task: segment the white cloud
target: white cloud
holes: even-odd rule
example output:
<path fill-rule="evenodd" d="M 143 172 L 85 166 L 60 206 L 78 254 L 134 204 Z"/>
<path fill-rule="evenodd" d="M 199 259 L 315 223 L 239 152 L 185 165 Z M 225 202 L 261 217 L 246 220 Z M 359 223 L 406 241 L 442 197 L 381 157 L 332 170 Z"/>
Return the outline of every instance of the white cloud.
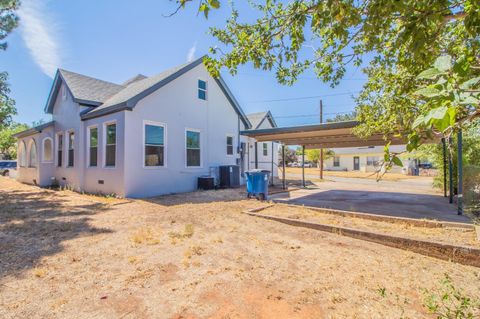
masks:
<path fill-rule="evenodd" d="M 56 27 L 54 21 L 45 9 L 43 0 L 23 0 L 19 9 L 18 13 L 20 20 L 20 28 L 23 39 L 35 62 L 45 74 L 53 78 L 56 70 L 60 65 L 61 59 L 58 45 Z"/>
<path fill-rule="evenodd" d="M 187 56 L 187 62 L 192 62 L 194 60 L 197 47 L 197 41 L 195 41 L 195 42 L 191 48 L 189 50 Z"/>

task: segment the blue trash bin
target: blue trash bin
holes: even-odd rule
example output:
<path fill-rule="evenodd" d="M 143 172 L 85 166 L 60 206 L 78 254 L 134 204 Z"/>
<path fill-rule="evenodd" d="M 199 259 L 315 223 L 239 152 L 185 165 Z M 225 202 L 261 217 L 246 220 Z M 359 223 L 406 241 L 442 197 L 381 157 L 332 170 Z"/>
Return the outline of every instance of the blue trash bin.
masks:
<path fill-rule="evenodd" d="M 253 195 L 258 199 L 262 200 L 266 200 L 268 197 L 268 188 L 270 171 L 266 170 L 253 170 L 245 172 L 246 179 L 247 195 L 250 199 Z"/>

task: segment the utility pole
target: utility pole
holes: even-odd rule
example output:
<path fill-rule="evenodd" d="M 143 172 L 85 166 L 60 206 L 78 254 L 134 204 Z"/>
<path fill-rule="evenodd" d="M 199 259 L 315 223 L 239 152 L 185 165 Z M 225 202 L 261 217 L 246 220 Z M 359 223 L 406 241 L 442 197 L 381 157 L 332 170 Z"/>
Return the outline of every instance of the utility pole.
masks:
<path fill-rule="evenodd" d="M 323 148 L 320 148 L 320 179 L 324 180 L 323 179 L 323 167 L 324 161 L 323 152 Z M 324 123 L 323 122 L 323 103 L 321 99 L 320 100 L 320 124 Z"/>

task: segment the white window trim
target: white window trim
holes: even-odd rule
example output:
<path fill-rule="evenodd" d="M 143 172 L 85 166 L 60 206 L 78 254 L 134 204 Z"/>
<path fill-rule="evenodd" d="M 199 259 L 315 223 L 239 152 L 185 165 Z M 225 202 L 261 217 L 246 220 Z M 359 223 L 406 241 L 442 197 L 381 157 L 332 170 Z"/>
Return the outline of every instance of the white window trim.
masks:
<path fill-rule="evenodd" d="M 235 153 L 235 138 L 234 134 L 226 134 L 225 143 L 227 137 L 231 137 L 232 139 L 232 154 L 228 154 L 228 149 L 227 151 L 228 145 L 226 142 L 225 147 L 226 156 L 229 157 L 234 157 Z"/>
<path fill-rule="evenodd" d="M 23 139 L 22 141 L 21 139 L 17 152 L 17 158 L 19 159 L 18 164 L 19 167 L 24 167 L 22 168 L 28 167 L 27 164 L 27 146 Z M 22 159 L 21 157 L 19 158 L 18 154 L 19 154 L 25 158 Z"/>
<path fill-rule="evenodd" d="M 31 138 L 33 139 L 30 139 L 27 145 L 27 163 L 26 167 L 31 168 L 38 168 L 39 164 L 39 154 L 35 139 Z M 36 155 L 36 166 L 32 166 L 31 161 L 31 153 L 32 145 L 36 146 L 35 147 Z"/>
<path fill-rule="evenodd" d="M 65 168 L 75 168 L 75 154 L 76 150 L 75 145 L 75 141 L 77 137 L 76 135 L 77 135 L 74 129 L 70 129 L 66 131 L 65 137 L 66 143 L 65 142 L 66 150 L 65 154 L 66 154 Z M 74 164 L 73 166 L 69 166 L 68 161 L 69 163 L 69 152 L 70 134 L 73 133 L 74 135 L 73 146 L 74 156 L 73 160 Z"/>
<path fill-rule="evenodd" d="M 142 140 L 142 153 L 143 151 L 142 160 L 142 165 L 143 169 L 151 170 L 151 169 L 155 170 L 156 169 L 163 169 L 167 167 L 167 124 L 165 123 L 146 120 L 143 121 Z M 164 131 L 164 146 L 163 144 L 164 152 L 164 165 L 162 166 L 146 166 L 145 163 L 145 131 L 146 125 L 159 126 L 163 127 Z"/>
<path fill-rule="evenodd" d="M 60 132 L 56 132 L 55 137 L 55 161 L 55 167 L 65 167 L 65 137 L 66 135 L 64 131 L 58 131 Z M 59 135 L 62 135 L 62 165 L 60 166 L 58 166 L 58 160 L 59 142 Z"/>
<path fill-rule="evenodd" d="M 203 153 L 202 148 L 203 150 L 202 143 L 202 137 L 203 135 L 200 129 L 189 128 L 185 128 L 184 139 L 184 144 L 185 164 L 185 168 L 190 169 L 199 169 L 203 168 L 203 162 L 202 158 Z M 187 163 L 187 132 L 189 131 L 194 132 L 198 132 L 200 135 L 200 165 L 198 166 L 188 166 Z"/>
<path fill-rule="evenodd" d="M 53 154 L 55 150 L 54 143 L 53 139 L 50 137 L 44 137 L 42 141 L 42 161 L 40 162 L 45 163 L 53 163 L 54 158 L 54 154 Z M 51 154 L 52 152 L 51 160 L 45 160 L 45 142 L 48 140 L 50 140 L 51 144 Z"/>
<path fill-rule="evenodd" d="M 116 169 L 117 165 L 117 157 L 118 151 L 117 153 L 118 143 L 118 125 L 116 120 L 111 120 L 113 121 L 108 121 L 103 123 L 102 140 L 102 168 L 107 169 Z M 113 166 L 107 166 L 106 163 L 106 151 L 107 143 L 106 145 L 107 135 L 107 126 L 112 124 L 116 124 L 116 128 L 115 137 L 116 137 L 115 144 L 115 165 Z"/>
<path fill-rule="evenodd" d="M 204 102 L 208 101 L 208 87 L 209 89 L 208 81 L 203 78 L 198 78 L 197 81 L 197 99 Z M 198 97 L 198 93 L 200 90 L 205 91 L 205 100 L 201 99 Z M 201 89 L 199 86 L 199 80 L 205 82 L 206 86 L 205 90 Z"/>
<path fill-rule="evenodd" d="M 87 126 L 87 144 L 86 142 L 87 148 L 87 159 L 86 157 L 87 164 L 87 168 L 98 168 L 99 164 L 98 162 L 99 160 L 99 155 L 98 157 L 99 149 L 99 138 L 98 140 L 99 134 L 99 129 L 97 124 L 92 124 L 94 125 Z M 96 128 L 97 130 L 97 165 L 95 166 L 91 166 L 90 163 L 90 133 L 92 128 Z"/>
<path fill-rule="evenodd" d="M 262 142 L 262 156 L 266 157 L 270 156 L 268 154 L 269 153 L 268 150 L 269 147 L 267 142 Z M 266 155 L 264 151 L 265 151 L 265 146 L 266 144 L 266 149 L 267 153 Z"/>

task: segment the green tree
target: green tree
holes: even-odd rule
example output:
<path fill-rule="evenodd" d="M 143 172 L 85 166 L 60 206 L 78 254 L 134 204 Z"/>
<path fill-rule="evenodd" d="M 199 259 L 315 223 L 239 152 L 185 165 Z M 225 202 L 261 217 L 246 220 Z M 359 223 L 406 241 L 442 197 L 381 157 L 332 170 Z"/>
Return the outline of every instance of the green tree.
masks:
<path fill-rule="evenodd" d="M 8 126 L 0 130 L 0 152 L 4 157 L 6 159 L 15 159 L 17 155 L 16 140 L 17 139 L 12 136 L 16 133 L 20 132 L 29 128 L 28 125 L 24 124 L 17 123 L 13 123 Z"/>
<path fill-rule="evenodd" d="M 18 8 L 19 4 L 19 0 L 0 0 L 0 50 L 6 50 L 7 46 L 5 39 L 8 35 L 18 24 L 18 18 L 15 12 Z M 15 101 L 9 97 L 10 90 L 7 81 L 8 76 L 7 72 L 0 72 L 0 130 L 11 122 L 12 116 L 16 114 Z"/>
<path fill-rule="evenodd" d="M 296 151 L 286 146 L 285 149 L 285 165 L 287 165 L 290 163 L 297 162 Z M 279 151 L 279 165 L 282 166 L 282 150 L 280 146 Z"/>
<path fill-rule="evenodd" d="M 221 44 L 210 49 L 211 56 L 204 60 L 211 73 L 217 77 L 221 68 L 226 68 L 234 76 L 239 66 L 251 62 L 255 68 L 275 72 L 278 82 L 285 84 L 293 84 L 302 72 L 311 68 L 321 80 L 334 86 L 338 84 L 346 72 L 347 65 L 362 66 L 368 80 L 357 98 L 357 118 L 361 123 L 354 132 L 362 137 L 378 133 L 384 134 L 387 161 L 399 162 L 395 156 L 389 156 L 388 142 L 393 136 L 404 135 L 409 139 L 409 147 L 413 149 L 424 142 L 417 132 L 422 128 L 414 125 L 420 116 L 428 117 L 433 106 L 423 107 L 428 101 L 418 102 L 418 89 L 424 86 L 424 78 L 417 76 L 431 66 L 439 56 L 450 55 L 455 65 L 469 68 L 470 72 L 465 77 L 464 83 L 477 76 L 479 65 L 480 2 L 476 0 L 407 0 L 401 1 L 379 0 L 339 1 L 327 0 L 293 0 L 288 2 L 271 0 L 266 0 L 259 4 L 251 4 L 259 16 L 253 20 L 250 15 L 242 19 L 239 11 L 234 7 L 235 1 L 231 0 L 232 13 L 225 26 L 211 28 L 210 32 Z M 190 2 L 198 2 L 199 9 L 207 18 L 209 10 L 218 8 L 222 2 L 209 0 L 178 0 L 176 5 L 180 8 Z M 473 118 L 456 112 L 449 126 L 467 125 Z M 425 135 L 433 132 L 427 124 Z"/>
<path fill-rule="evenodd" d="M 351 121 L 356 120 L 357 116 L 357 113 L 354 111 L 351 112 L 343 114 L 337 114 L 334 118 L 328 119 L 327 118 L 327 122 L 338 122 Z"/>

